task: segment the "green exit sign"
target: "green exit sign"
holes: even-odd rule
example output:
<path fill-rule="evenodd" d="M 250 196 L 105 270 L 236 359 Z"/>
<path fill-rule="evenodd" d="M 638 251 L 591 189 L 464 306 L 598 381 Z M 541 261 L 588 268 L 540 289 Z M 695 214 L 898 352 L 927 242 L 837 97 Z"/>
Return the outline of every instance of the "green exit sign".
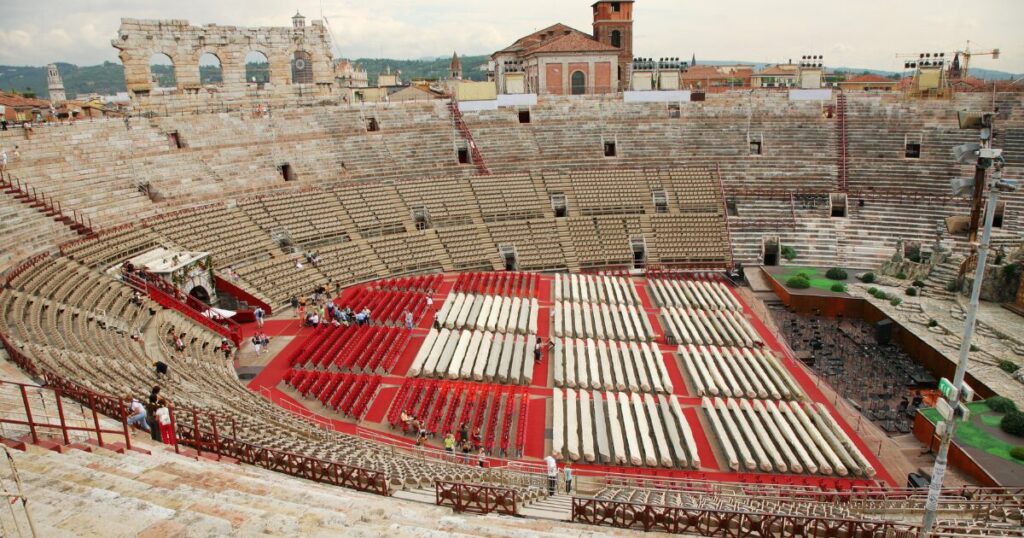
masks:
<path fill-rule="evenodd" d="M 947 400 L 952 401 L 957 392 L 952 382 L 946 378 L 941 378 L 939 382 L 938 387 L 941 393 Z M 961 400 L 967 402 L 973 401 L 974 391 L 969 385 L 965 383 L 962 385 L 963 389 L 961 396 Z"/>

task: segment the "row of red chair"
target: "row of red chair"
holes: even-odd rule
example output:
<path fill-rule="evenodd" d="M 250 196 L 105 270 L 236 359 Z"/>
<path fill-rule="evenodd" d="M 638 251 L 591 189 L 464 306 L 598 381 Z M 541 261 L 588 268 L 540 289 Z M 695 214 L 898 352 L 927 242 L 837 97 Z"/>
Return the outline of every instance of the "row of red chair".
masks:
<path fill-rule="evenodd" d="M 332 366 L 344 370 L 359 370 L 363 372 L 375 371 L 379 373 L 389 373 L 408 345 L 410 337 L 409 331 L 398 327 L 368 326 L 354 326 L 340 327 L 326 326 L 315 329 L 315 334 L 309 340 L 290 360 L 290 367 L 309 365 L 325 368 Z"/>
<path fill-rule="evenodd" d="M 387 279 L 374 282 L 371 287 L 375 289 L 391 291 L 412 291 L 433 294 L 438 290 L 443 282 L 443 276 L 439 274 L 424 275 Z"/>
<path fill-rule="evenodd" d="M 519 272 L 489 272 L 485 273 L 464 273 L 459 276 L 454 287 L 454 292 L 508 296 L 535 297 L 540 278 L 538 274 Z"/>
<path fill-rule="evenodd" d="M 391 324 L 401 326 L 405 323 L 404 315 L 405 311 L 412 311 L 414 318 L 414 322 L 418 322 L 426 308 L 426 295 L 417 292 L 405 291 L 372 290 L 365 288 L 361 288 L 351 298 L 339 302 L 338 306 L 351 308 L 354 312 L 358 312 L 365 308 L 369 308 L 372 322 L 382 324 Z"/>
<path fill-rule="evenodd" d="M 283 380 L 298 391 L 304 397 L 317 399 L 324 405 L 343 414 L 357 418 L 362 416 L 381 383 L 381 376 L 297 369 L 287 371 Z"/>
<path fill-rule="evenodd" d="M 387 420 L 393 428 L 405 428 L 401 421 L 401 414 L 403 410 L 417 419 L 428 433 L 443 435 L 457 430 L 460 424 L 468 424 L 471 432 L 478 429 L 484 434 L 484 448 L 490 453 L 512 454 L 509 450 L 514 441 L 515 454 L 521 454 L 525 441 L 525 426 L 528 395 L 526 387 L 423 379 L 408 379 L 399 390 L 387 415 Z M 518 415 L 517 429 L 513 433 L 513 422 Z"/>

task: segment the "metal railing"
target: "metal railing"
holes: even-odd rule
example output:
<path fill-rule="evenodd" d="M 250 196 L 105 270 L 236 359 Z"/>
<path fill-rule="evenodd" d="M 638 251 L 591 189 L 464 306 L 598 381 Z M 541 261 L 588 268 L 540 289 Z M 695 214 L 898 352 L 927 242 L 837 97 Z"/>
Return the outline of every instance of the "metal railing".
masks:
<path fill-rule="evenodd" d="M 11 452 L 6 446 L 0 445 L 3 450 L 10 474 L 6 476 L 0 477 L 0 495 L 7 500 L 14 529 L 18 537 L 27 535 L 22 531 L 19 512 L 15 510 L 15 506 L 20 504 L 22 515 L 28 527 L 28 536 L 37 537 L 37 532 L 30 512 L 28 499 L 24 492 L 23 485 Z M 5 536 L 11 535 L 3 518 L 0 518 L 0 531 Z M 13 489 L 8 486 L 8 481 L 13 482 Z"/>
<path fill-rule="evenodd" d="M 435 504 L 439 506 L 451 506 L 455 512 L 467 512 L 484 514 L 495 513 L 506 515 L 518 515 L 517 493 L 514 489 L 495 486 L 442 481 L 438 480 L 435 484 Z"/>

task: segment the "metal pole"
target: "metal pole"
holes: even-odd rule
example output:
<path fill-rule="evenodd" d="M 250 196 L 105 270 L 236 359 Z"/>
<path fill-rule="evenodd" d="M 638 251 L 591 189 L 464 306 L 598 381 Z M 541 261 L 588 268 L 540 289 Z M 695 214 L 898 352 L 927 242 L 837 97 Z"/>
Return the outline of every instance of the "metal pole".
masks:
<path fill-rule="evenodd" d="M 930 533 L 935 521 L 937 506 L 941 492 L 942 483 L 947 464 L 948 449 L 954 434 L 957 418 L 962 415 L 961 395 L 975 323 L 988 249 L 998 197 L 998 190 L 994 186 L 990 190 L 986 209 L 984 229 L 981 242 L 978 248 L 977 263 L 969 306 L 967 313 L 957 366 L 952 382 L 955 390 L 953 401 L 949 402 L 953 412 L 941 438 L 939 449 L 933 469 L 920 536 L 926 538 Z"/>

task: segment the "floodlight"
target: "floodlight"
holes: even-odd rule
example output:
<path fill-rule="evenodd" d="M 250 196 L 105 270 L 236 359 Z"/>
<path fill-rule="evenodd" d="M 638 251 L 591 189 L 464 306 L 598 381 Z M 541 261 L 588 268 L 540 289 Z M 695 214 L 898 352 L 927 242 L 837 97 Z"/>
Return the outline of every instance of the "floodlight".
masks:
<path fill-rule="evenodd" d="M 958 114 L 959 129 L 982 129 L 991 126 L 992 117 L 993 117 L 995 113 L 987 112 L 959 111 Z"/>
<path fill-rule="evenodd" d="M 979 156 L 979 152 L 981 149 L 981 145 L 977 143 L 966 143 L 952 148 L 952 153 L 955 160 L 962 164 L 974 164 Z"/>
<path fill-rule="evenodd" d="M 1001 192 L 1016 192 L 1019 188 L 1019 184 L 1018 180 L 1014 179 L 1002 179 L 1002 178 L 995 181 L 995 188 Z"/>

